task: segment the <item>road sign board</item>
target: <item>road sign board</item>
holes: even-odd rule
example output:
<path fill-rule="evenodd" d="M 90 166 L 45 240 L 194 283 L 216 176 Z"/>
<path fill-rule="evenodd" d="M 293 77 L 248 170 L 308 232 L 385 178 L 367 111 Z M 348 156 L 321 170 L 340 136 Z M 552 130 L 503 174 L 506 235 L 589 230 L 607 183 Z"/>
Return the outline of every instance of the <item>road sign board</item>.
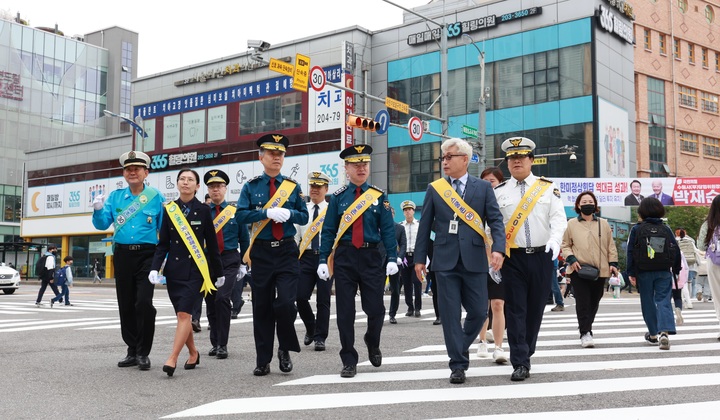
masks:
<path fill-rule="evenodd" d="M 470 162 L 473 163 L 479 163 L 479 155 L 477 153 L 473 153 Z"/>
<path fill-rule="evenodd" d="M 296 54 L 296 60 L 295 69 L 293 77 L 293 89 L 304 92 L 307 92 L 309 76 L 310 64 L 310 57 L 300 54 Z"/>
<path fill-rule="evenodd" d="M 295 68 L 292 64 L 276 59 L 272 58 L 270 60 L 269 69 L 291 77 L 293 76 Z"/>
<path fill-rule="evenodd" d="M 400 101 L 387 97 L 386 96 L 385 103 L 387 108 L 393 109 L 403 113 L 408 114 L 409 112 L 409 105 Z"/>
<path fill-rule="evenodd" d="M 421 120 L 417 117 L 411 117 L 408 123 L 408 129 L 410 136 L 413 141 L 420 141 L 423 135 L 423 125 Z"/>
<path fill-rule="evenodd" d="M 388 111 L 382 108 L 376 115 L 374 119 L 379 124 L 379 128 L 376 129 L 376 134 L 383 135 L 388 131 L 390 121 L 390 117 Z"/>
<path fill-rule="evenodd" d="M 310 72 L 310 83 L 312 88 L 316 91 L 320 92 L 325 86 L 326 82 L 326 78 L 324 70 L 319 66 L 314 66 Z"/>
<path fill-rule="evenodd" d="M 464 125 L 462 127 L 462 132 L 465 136 L 476 139 L 478 138 L 478 129 L 470 126 Z"/>
<path fill-rule="evenodd" d="M 547 157 L 535 157 L 533 161 L 533 165 L 546 165 L 547 163 Z"/>

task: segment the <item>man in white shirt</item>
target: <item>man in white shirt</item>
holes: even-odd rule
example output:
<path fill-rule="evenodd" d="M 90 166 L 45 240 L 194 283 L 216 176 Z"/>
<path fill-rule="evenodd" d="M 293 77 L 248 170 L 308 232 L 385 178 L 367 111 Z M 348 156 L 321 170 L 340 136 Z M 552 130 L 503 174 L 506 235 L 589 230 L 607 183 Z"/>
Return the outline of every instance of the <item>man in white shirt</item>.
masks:
<path fill-rule="evenodd" d="M 411 316 L 420 317 L 422 305 L 422 280 L 417 277 L 414 267 L 414 252 L 419 223 L 414 217 L 416 205 L 412 200 L 406 200 L 401 203 L 401 205 L 405 219 L 401 224 L 405 230 L 406 240 L 406 250 L 405 257 L 407 261 L 401 268 L 401 276 L 403 283 L 405 298 L 408 309 L 406 316 Z"/>

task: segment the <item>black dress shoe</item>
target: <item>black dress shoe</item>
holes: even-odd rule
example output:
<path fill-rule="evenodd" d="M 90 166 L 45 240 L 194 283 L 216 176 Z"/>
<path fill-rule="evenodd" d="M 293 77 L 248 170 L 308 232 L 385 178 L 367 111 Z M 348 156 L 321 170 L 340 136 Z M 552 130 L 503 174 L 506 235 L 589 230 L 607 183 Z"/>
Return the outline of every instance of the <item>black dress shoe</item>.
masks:
<path fill-rule="evenodd" d="M 326 346 L 324 341 L 322 340 L 316 340 L 315 343 L 315 351 L 324 351 L 326 350 Z"/>
<path fill-rule="evenodd" d="M 163 366 L 162 370 L 168 375 L 166 376 L 172 377 L 176 368 L 176 367 L 168 365 L 163 365 Z"/>
<path fill-rule="evenodd" d="M 193 363 L 189 363 L 189 359 L 185 362 L 184 367 L 185 370 L 190 370 L 195 369 L 196 366 L 199 365 L 200 358 L 200 354 L 198 351 L 197 360 Z"/>
<path fill-rule="evenodd" d="M 520 366 L 516 367 L 511 376 L 511 381 L 523 381 L 530 376 L 528 367 L 523 366 Z"/>
<path fill-rule="evenodd" d="M 217 346 L 213 346 L 209 352 L 208 351 L 208 356 L 213 357 L 217 355 L 218 348 Z"/>
<path fill-rule="evenodd" d="M 140 370 L 150 370 L 151 366 L 151 364 L 150 360 L 148 356 L 137 356 L 137 363 L 139 367 Z"/>
<path fill-rule="evenodd" d="M 421 312 L 420 310 L 416 310 L 415 312 L 414 310 L 414 316 L 417 317 L 421 317 Z"/>
<path fill-rule="evenodd" d="M 355 377 L 357 372 L 356 367 L 355 365 L 347 365 L 342 368 L 340 376 L 344 378 L 350 378 Z"/>
<path fill-rule="evenodd" d="M 279 368 L 282 372 L 287 373 L 291 372 L 293 368 L 293 365 L 288 351 L 278 349 Z"/>
<path fill-rule="evenodd" d="M 314 341 L 313 337 L 307 334 L 305 334 L 304 339 L 304 345 L 308 346 L 309 345 Z"/>
<path fill-rule="evenodd" d="M 263 366 L 258 366 L 254 369 L 253 374 L 253 375 L 258 376 L 264 376 L 269 374 L 270 372 L 270 366 L 271 365 L 267 364 Z"/>
<path fill-rule="evenodd" d="M 414 312 L 413 310 L 409 309 L 404 316 L 409 317 L 413 316 Z"/>
<path fill-rule="evenodd" d="M 382 363 L 382 355 L 380 349 L 377 347 L 372 347 L 368 341 L 367 336 L 364 336 L 364 341 L 368 348 L 369 357 L 371 364 L 375 367 L 380 367 Z"/>
<path fill-rule="evenodd" d="M 201 328 L 199 320 L 191 320 L 192 330 L 196 333 L 201 332 Z"/>
<path fill-rule="evenodd" d="M 136 356 L 127 355 L 124 359 L 123 359 L 118 362 L 118 367 L 128 367 L 137 366 L 138 362 Z"/>
<path fill-rule="evenodd" d="M 440 318 L 438 317 L 433 323 L 433 325 L 441 325 L 442 323 Z"/>
<path fill-rule="evenodd" d="M 238 312 L 236 311 L 231 311 L 231 319 L 237 319 L 238 317 Z"/>
<path fill-rule="evenodd" d="M 392 315 L 389 319 L 390 324 L 397 324 L 397 321 L 394 316 L 393 318 Z"/>
<path fill-rule="evenodd" d="M 217 350 L 216 355 L 217 359 L 226 359 L 228 356 L 227 346 L 219 346 Z"/>
<path fill-rule="evenodd" d="M 466 378 L 466 377 L 465 373 L 463 369 L 453 369 L 449 379 L 450 383 L 455 384 L 461 384 L 465 382 Z"/>

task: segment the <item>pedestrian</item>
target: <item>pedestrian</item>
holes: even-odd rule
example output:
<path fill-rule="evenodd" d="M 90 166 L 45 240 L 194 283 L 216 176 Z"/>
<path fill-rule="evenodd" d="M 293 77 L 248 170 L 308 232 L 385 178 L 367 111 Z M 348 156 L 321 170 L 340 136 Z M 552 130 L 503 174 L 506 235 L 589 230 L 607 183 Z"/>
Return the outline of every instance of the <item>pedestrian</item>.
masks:
<path fill-rule="evenodd" d="M 571 279 L 573 285 L 581 347 L 586 348 L 594 347 L 592 327 L 596 315 L 603 295 L 605 282 L 612 276 L 618 276 L 618 253 L 614 241 L 611 228 L 608 221 L 597 216 L 599 210 L 596 197 L 592 191 L 583 191 L 576 197 L 574 209 L 578 216 L 569 220 L 562 241 L 562 252 L 567 264 L 566 273 Z M 582 271 L 583 267 L 595 269 L 597 275 L 588 276 Z M 619 291 L 619 284 L 615 288 Z"/>
<path fill-rule="evenodd" d="M 414 217 L 416 205 L 412 200 L 406 200 L 401 203 L 404 219 L 401 225 L 403 228 L 406 241 L 406 245 L 404 255 L 398 256 L 405 259 L 402 266 L 400 274 L 402 279 L 405 297 L 405 302 L 408 308 L 406 316 L 421 317 L 423 287 L 422 286 L 423 279 L 417 277 L 414 267 L 414 253 L 419 223 Z"/>
<path fill-rule="evenodd" d="M 698 250 L 696 252 L 697 277 L 696 278 L 696 297 L 698 302 L 707 302 L 712 299 L 712 291 L 709 284 L 708 277 L 708 265 L 712 262 L 708 262 L 705 251 Z"/>
<path fill-rule="evenodd" d="M 173 376 L 179 355 L 184 346 L 188 347 L 189 357 L 184 366 L 185 370 L 193 369 L 200 363 L 200 356 L 194 342 L 191 321 L 191 313 L 198 296 L 202 291 L 206 294 L 222 287 L 225 282 L 214 226 L 209 207 L 198 200 L 195 196 L 200 187 L 199 173 L 191 169 L 183 168 L 178 173 L 176 182 L 179 193 L 179 198 L 165 206 L 159 238 L 148 279 L 153 285 L 159 283 L 158 272 L 167 258 L 163 271 L 166 280 L 168 294 L 176 314 L 177 322 L 174 340 L 171 352 L 162 369 L 169 377 Z"/>
<path fill-rule="evenodd" d="M 686 230 L 681 228 L 675 230 L 676 240 L 685 259 L 688 266 L 688 280 L 686 284 L 682 289 L 682 301 L 685 307 L 689 309 L 693 308 L 691 297 L 696 295 L 697 258 L 695 257 L 698 250 L 693 239 L 687 235 Z"/>
<path fill-rule="evenodd" d="M 321 242 L 321 233 L 326 215 L 327 203 L 325 199 L 329 186 L 330 178 L 322 172 L 312 171 L 308 175 L 310 201 L 306 204 L 310 216 L 309 221 L 306 225 L 297 224 L 295 238 L 299 248 L 299 257 L 300 275 L 298 283 L 297 302 L 297 310 L 305 326 L 304 346 L 308 346 L 314 342 L 314 351 L 324 351 L 326 347 L 326 342 L 329 332 L 332 279 L 326 281 L 319 278 L 317 274 Z M 314 290 L 316 290 L 316 315 L 313 311 L 310 302 Z"/>
<path fill-rule="evenodd" d="M 102 279 L 100 275 L 101 270 L 100 265 L 98 259 L 95 259 L 93 264 L 92 271 L 94 276 L 93 281 L 93 285 L 97 282 L 102 283 Z"/>
<path fill-rule="evenodd" d="M 223 276 L 226 280 L 224 284 L 218 287 L 217 293 L 209 293 L 205 295 L 205 300 L 210 331 L 209 335 L 211 346 L 208 356 L 225 359 L 229 356 L 227 348 L 230 328 L 231 314 L 231 307 L 230 300 L 235 286 L 247 274 L 247 266 L 242 261 L 242 257 L 249 246 L 249 233 L 246 225 L 237 222 L 237 207 L 228 204 L 226 200 L 227 186 L 230 181 L 229 177 L 223 170 L 213 169 L 206 172 L 204 178 L 211 200 L 210 207 L 220 255 L 223 268 Z"/>
<path fill-rule="evenodd" d="M 547 298 L 550 294 L 553 282 L 557 283 L 553 262 L 559 255 L 562 236 L 567 226 L 567 222 L 559 190 L 551 180 L 535 176 L 532 172 L 535 143 L 526 137 L 514 137 L 504 141 L 500 147 L 505 153 L 511 178 L 498 186 L 494 190 L 506 229 L 506 259 L 501 272 L 505 288 L 505 300 L 507 333 L 510 350 L 510 360 L 514 369 L 510 380 L 522 381 L 529 377 L 531 365 L 530 358 L 534 353 Z"/>
<path fill-rule="evenodd" d="M 243 184 L 238 201 L 238 224 L 252 224 L 249 249 L 244 258 L 252 268 L 252 284 L 253 328 L 256 351 L 256 367 L 253 372 L 256 377 L 270 374 L 270 362 L 273 356 L 274 338 L 277 329 L 279 367 L 281 372 L 289 373 L 293 367 L 289 352 L 301 352 L 294 324 L 297 316 L 296 300 L 299 271 L 299 252 L 294 237 L 296 231 L 294 224 L 307 224 L 309 216 L 299 183 L 281 174 L 289 139 L 281 134 L 266 134 L 258 139 L 259 159 L 264 172 Z"/>
<path fill-rule="evenodd" d="M 66 264 L 55 272 L 55 285 L 61 287 L 60 294 L 51 300 L 50 303 L 51 309 L 55 302 L 61 303 L 64 299 L 65 306 L 73 306 L 69 300 L 69 288 L 73 283 L 73 276 L 71 267 L 73 263 L 73 257 L 68 255 L 63 260 Z"/>
<path fill-rule="evenodd" d="M 413 266 L 407 262 L 407 245 L 406 228 L 400 223 L 395 223 L 395 237 L 397 244 L 397 263 L 400 271 L 388 277 L 389 288 L 391 293 L 390 306 L 388 314 L 390 324 L 397 324 L 396 316 L 399 305 L 400 288 L 405 277 L 404 270 Z M 389 263 L 382 241 L 379 245 L 385 264 Z M 395 211 L 391 207 L 391 213 L 394 219 L 395 215 Z M 406 285 L 405 289 L 407 292 L 408 288 Z M 404 206 L 407 202 L 403 202 Z M 410 257 L 412 259 L 412 252 Z M 411 316 L 407 314 L 405 316 Z M 415 235 L 416 238 L 416 230 Z"/>
<path fill-rule="evenodd" d="M 47 248 L 46 253 L 40 258 L 45 258 L 44 269 L 39 274 L 41 282 L 41 286 L 39 290 L 35 305 L 38 307 L 44 306 L 42 299 L 46 289 L 49 286 L 54 294 L 54 297 L 59 297 L 62 302 L 62 297 L 59 292 L 54 280 L 54 273 L 56 265 L 55 257 L 57 254 L 57 246 L 50 244 Z M 53 302 L 51 300 L 51 307 Z"/>
<path fill-rule="evenodd" d="M 328 279 L 330 275 L 328 260 L 334 249 L 334 267 L 337 322 L 341 346 L 340 355 L 343 366 L 340 376 L 346 378 L 354 377 L 357 371 L 358 353 L 354 346 L 355 336 L 356 293 L 360 290 L 361 306 L 367 317 L 367 328 L 364 338 L 371 364 L 378 368 L 382 363 L 382 354 L 380 348 L 380 338 L 385 315 L 384 296 L 385 277 L 398 273 L 397 258 L 397 247 L 394 224 L 387 195 L 380 189 L 367 183 L 370 172 L 372 148 L 368 145 L 355 145 L 344 149 L 339 155 L 345 162 L 345 171 L 350 182 L 333 193 L 329 203 L 322 233 L 320 258 L 317 272 L 320 279 Z M 382 241 L 387 254 L 385 260 L 381 257 L 378 245 Z"/>
<path fill-rule="evenodd" d="M 489 265 L 492 270 L 499 271 L 503 264 L 505 248 L 504 228 L 501 215 L 490 183 L 470 175 L 467 170 L 473 153 L 472 146 L 466 141 L 455 137 L 442 142 L 440 160 L 445 176 L 428 185 L 424 200 L 414 255 L 416 275 L 421 278 L 427 274 L 426 262 L 431 230 L 435 231 L 432 266 L 437 284 L 438 303 L 451 374 L 449 380 L 453 384 L 465 383 L 465 372 L 469 366 L 469 348 L 479 333 L 487 316 L 488 296 L 487 276 Z M 489 226 L 492 238 L 492 251 L 490 261 L 486 257 L 486 241 L 485 225 Z M 466 312 L 464 324 L 460 323 L 463 306 Z"/>
<path fill-rule="evenodd" d="M 123 168 L 123 176 L 128 186 L 111 192 L 106 200 L 104 194 L 96 195 L 92 203 L 93 209 L 92 223 L 96 229 L 105 230 L 114 225 L 114 243 L 113 260 L 115 275 L 115 282 L 121 328 L 121 335 L 127 347 L 127 356 L 118 362 L 119 367 L 139 366 L 139 370 L 148 370 L 152 367 L 149 357 L 154 338 L 156 310 L 153 305 L 154 285 L 147 281 L 158 240 L 158 236 L 163 210 L 163 196 L 160 191 L 143 183 L 149 174 L 150 159 L 147 154 L 137 151 L 129 151 L 120 156 L 120 163 Z"/>
<path fill-rule="evenodd" d="M 700 249 L 705 251 L 707 259 L 707 276 L 709 287 L 713 296 L 720 296 L 720 198 L 719 194 L 712 201 L 706 218 L 700 228 L 698 235 L 697 243 Z M 720 322 L 720 299 L 713 299 L 713 305 L 716 313 L 716 317 Z M 720 340 L 720 334 L 716 337 Z M 705 291 L 702 296 L 705 297 Z"/>
<path fill-rule="evenodd" d="M 665 214 L 665 208 L 657 198 L 651 196 L 643 199 L 638 206 L 638 214 L 640 221 L 632 227 L 629 234 L 627 250 L 627 270 L 630 281 L 637 287 L 640 295 L 642 315 L 648 331 L 645 335 L 645 341 L 652 345 L 660 345 L 661 350 L 669 350 L 670 346 L 669 336 L 676 333 L 672 307 L 670 302 L 673 277 L 679 275 L 681 268 L 681 253 L 672 231 L 663 222 L 662 218 Z"/>

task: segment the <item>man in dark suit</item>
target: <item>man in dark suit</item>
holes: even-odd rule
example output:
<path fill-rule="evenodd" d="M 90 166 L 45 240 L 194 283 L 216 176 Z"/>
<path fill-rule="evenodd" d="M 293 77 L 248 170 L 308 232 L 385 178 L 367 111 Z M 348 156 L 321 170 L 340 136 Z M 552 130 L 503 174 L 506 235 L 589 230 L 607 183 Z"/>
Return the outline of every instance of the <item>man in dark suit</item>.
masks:
<path fill-rule="evenodd" d="M 435 235 L 432 266 L 436 277 L 439 309 L 447 352 L 450 359 L 449 366 L 451 370 L 450 383 L 456 384 L 465 383 L 465 371 L 469 366 L 469 348 L 479 333 L 486 318 L 488 301 L 487 288 L 488 261 L 485 255 L 484 224 L 490 227 L 493 241 L 490 265 L 495 270 L 500 270 L 504 261 L 505 239 L 502 217 L 490 183 L 469 175 L 467 169 L 472 153 L 472 147 L 466 141 L 456 138 L 450 138 L 441 145 L 442 156 L 440 160 L 447 177 L 436 181 L 429 185 L 425 195 L 414 253 L 415 268 L 418 278 L 423 278 L 426 273 L 425 261 L 427 256 L 431 230 L 434 226 Z M 461 325 L 461 312 L 463 306 L 467 313 L 464 325 Z"/>
<path fill-rule="evenodd" d="M 662 192 L 662 182 L 659 180 L 653 180 L 652 183 L 653 197 L 655 197 L 664 205 L 674 205 L 674 201 L 671 196 Z"/>
<path fill-rule="evenodd" d="M 641 190 L 641 183 L 637 180 L 633 180 L 630 184 L 631 194 L 625 197 L 624 201 L 624 205 L 629 206 L 638 206 L 640 202 L 644 197 L 640 194 Z"/>
<path fill-rule="evenodd" d="M 400 272 L 390 275 L 389 276 L 389 287 L 391 292 L 391 296 L 389 312 L 389 322 L 392 324 L 397 324 L 395 317 L 399 307 L 400 285 L 401 283 Z M 398 245 L 397 258 L 398 267 L 402 267 L 402 262 L 405 257 L 406 249 L 406 238 L 405 231 L 402 225 L 398 223 L 395 223 L 395 237 Z M 383 243 L 379 242 L 379 248 L 385 264 L 388 262 L 386 252 Z M 395 211 L 391 207 L 391 212 L 394 219 L 395 216 Z"/>

